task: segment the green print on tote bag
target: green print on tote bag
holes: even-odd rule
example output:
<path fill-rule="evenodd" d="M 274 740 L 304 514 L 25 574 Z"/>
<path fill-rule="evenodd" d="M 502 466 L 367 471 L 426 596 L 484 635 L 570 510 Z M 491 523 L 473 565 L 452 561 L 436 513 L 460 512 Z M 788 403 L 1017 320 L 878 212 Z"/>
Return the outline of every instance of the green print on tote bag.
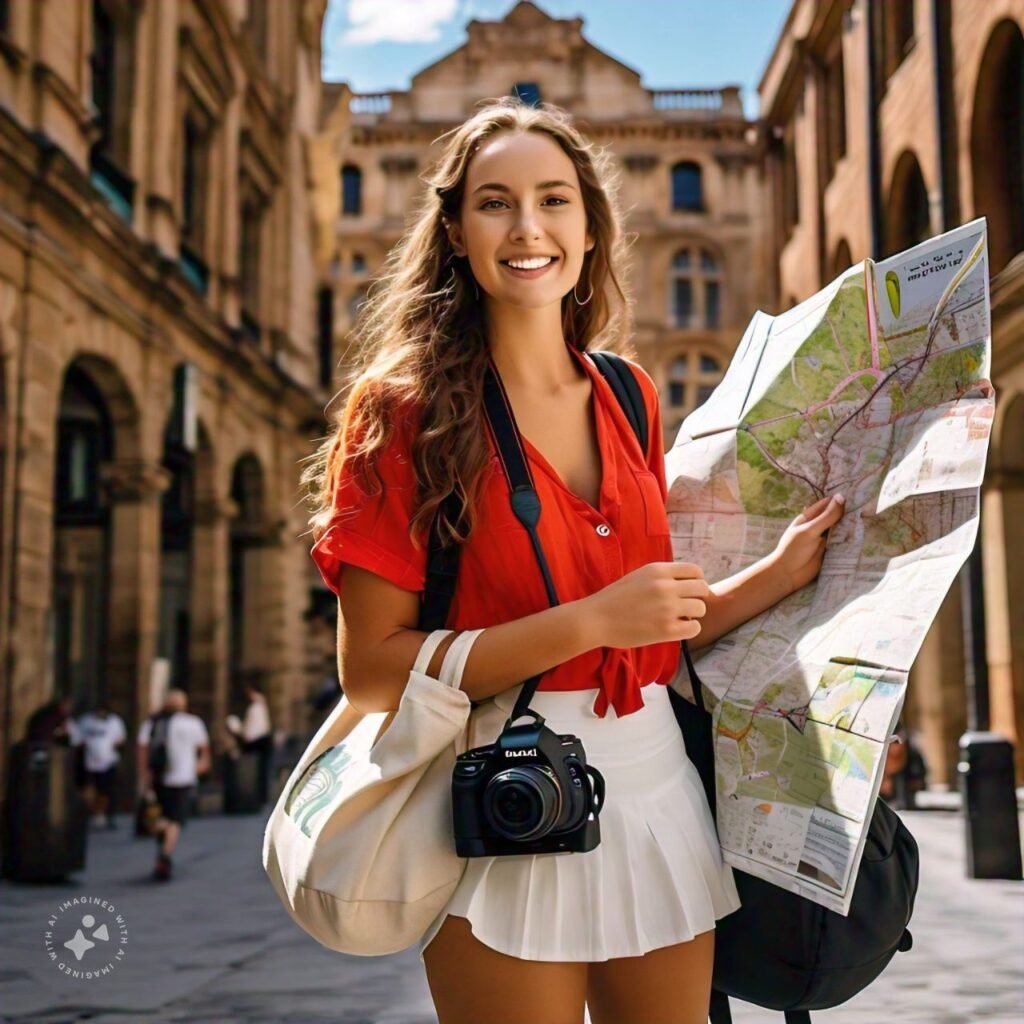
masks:
<path fill-rule="evenodd" d="M 353 759 L 343 743 L 323 753 L 309 765 L 293 786 L 285 805 L 285 813 L 292 817 L 303 833 L 311 837 L 310 823 L 316 814 L 329 806 L 341 788 L 343 772 Z"/>

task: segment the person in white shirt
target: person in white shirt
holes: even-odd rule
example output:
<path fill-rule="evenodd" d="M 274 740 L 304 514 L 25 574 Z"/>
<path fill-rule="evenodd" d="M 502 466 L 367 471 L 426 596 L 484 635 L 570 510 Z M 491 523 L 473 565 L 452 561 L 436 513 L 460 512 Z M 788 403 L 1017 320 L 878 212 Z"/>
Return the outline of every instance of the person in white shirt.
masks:
<path fill-rule="evenodd" d="M 209 734 L 201 718 L 187 712 L 187 694 L 179 689 L 170 689 L 167 694 L 163 709 L 144 721 L 139 731 L 137 743 L 138 775 L 142 792 L 153 791 L 161 808 L 161 815 L 154 826 L 159 846 L 154 876 L 159 881 L 170 880 L 172 865 L 171 858 L 187 818 L 189 801 L 199 776 L 209 771 L 211 763 Z M 150 745 L 163 747 L 166 752 L 166 764 L 159 776 L 150 767 Z"/>
<path fill-rule="evenodd" d="M 245 690 L 246 698 L 248 702 L 239 728 L 236 716 L 229 716 L 227 723 L 228 729 L 238 742 L 240 749 L 245 752 L 256 752 L 259 756 L 260 801 L 262 805 L 268 802 L 271 765 L 273 750 L 273 736 L 271 720 L 265 695 L 255 685 L 248 685 Z"/>
<path fill-rule="evenodd" d="M 117 766 L 120 760 L 120 750 L 126 741 L 127 737 L 123 719 L 113 711 L 105 701 L 100 701 L 95 711 L 84 714 L 77 721 L 77 729 L 84 747 L 85 795 L 90 808 L 95 826 L 105 825 L 109 830 L 115 827 L 114 820 L 109 811 L 115 797 Z"/>

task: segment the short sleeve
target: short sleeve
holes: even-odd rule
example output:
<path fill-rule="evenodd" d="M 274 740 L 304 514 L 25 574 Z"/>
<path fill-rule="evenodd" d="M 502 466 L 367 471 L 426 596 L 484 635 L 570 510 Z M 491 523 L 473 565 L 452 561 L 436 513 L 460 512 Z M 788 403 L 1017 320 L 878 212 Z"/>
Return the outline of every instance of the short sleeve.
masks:
<path fill-rule="evenodd" d="M 372 572 L 407 590 L 421 592 L 425 586 L 428 551 L 422 537 L 420 550 L 416 550 L 408 533 L 417 494 L 415 474 L 411 456 L 411 444 L 416 422 L 414 415 L 409 412 L 396 418 L 390 440 L 377 454 L 376 467 L 383 485 L 378 494 L 367 493 L 344 461 L 340 467 L 333 505 L 333 515 L 327 529 L 311 549 L 311 554 L 326 585 L 336 594 L 340 594 L 340 568 L 344 561 Z"/>
<path fill-rule="evenodd" d="M 124 722 L 119 716 L 114 716 L 113 725 L 113 742 L 116 743 L 124 742 L 126 739 L 126 734 Z"/>
<path fill-rule="evenodd" d="M 210 741 L 207 729 L 203 721 L 196 715 L 193 721 L 195 737 L 195 742 L 196 746 L 208 746 Z"/>
<path fill-rule="evenodd" d="M 137 741 L 138 745 L 148 745 L 150 737 L 152 725 L 151 717 L 147 717 L 140 726 L 137 736 Z"/>

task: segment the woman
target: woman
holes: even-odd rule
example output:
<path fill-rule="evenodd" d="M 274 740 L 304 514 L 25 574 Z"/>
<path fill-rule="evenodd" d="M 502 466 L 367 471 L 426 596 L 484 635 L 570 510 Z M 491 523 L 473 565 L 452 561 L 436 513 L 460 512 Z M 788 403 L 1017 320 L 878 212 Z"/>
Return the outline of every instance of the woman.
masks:
<path fill-rule="evenodd" d="M 650 421 L 650 451 L 642 452 L 609 386 L 584 353 L 595 342 L 617 351 L 628 337 L 628 304 L 620 286 L 624 252 L 607 164 L 560 109 L 505 99 L 487 104 L 448 136 L 413 227 L 397 246 L 357 328 L 363 363 L 338 430 L 307 474 L 320 485 L 313 557 L 339 600 L 339 658 L 345 692 L 365 712 L 395 709 L 425 633 L 417 629 L 430 526 L 437 504 L 458 487 L 466 512 L 445 534 L 463 545 L 458 583 L 447 626 L 458 631 L 483 628 L 466 664 L 462 688 L 477 702 L 470 744 L 493 742 L 524 680 L 545 673 L 533 705 L 558 733 L 574 732 L 608 783 L 600 846 L 585 854 L 471 858 L 455 895 L 425 938 L 421 952 L 440 1024 L 581 1024 L 586 1000 L 594 1024 L 693 1024 L 707 1020 L 715 921 L 740 906 L 730 870 L 722 861 L 708 805 L 675 723 L 664 686 L 677 673 L 682 639 L 707 644 L 816 577 L 824 551 L 823 532 L 840 519 L 842 502 L 820 502 L 796 518 L 770 558 L 710 588 L 698 566 L 674 561 L 667 519 L 661 420 L 655 384 L 634 362 Z M 508 396 L 543 510 L 538 528 L 561 604 L 550 607 L 527 532 L 514 516 L 482 408 L 484 373 L 491 359 Z M 430 662 L 435 675 L 452 637 Z"/>

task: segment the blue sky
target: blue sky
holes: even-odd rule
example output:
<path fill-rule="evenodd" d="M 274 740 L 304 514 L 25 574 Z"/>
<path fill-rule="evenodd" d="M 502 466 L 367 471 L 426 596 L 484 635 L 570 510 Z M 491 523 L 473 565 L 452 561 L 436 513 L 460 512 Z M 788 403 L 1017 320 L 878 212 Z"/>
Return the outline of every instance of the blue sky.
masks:
<path fill-rule="evenodd" d="M 582 17 L 584 38 L 639 72 L 643 86 L 654 88 L 742 85 L 747 116 L 756 115 L 756 88 L 792 0 L 574 0 L 536 0 L 538 6 L 553 17 Z M 330 0 L 323 28 L 323 79 L 349 82 L 355 91 L 366 92 L 408 88 L 412 75 L 465 42 L 465 24 L 473 18 L 496 20 L 512 9 L 516 0 Z"/>

